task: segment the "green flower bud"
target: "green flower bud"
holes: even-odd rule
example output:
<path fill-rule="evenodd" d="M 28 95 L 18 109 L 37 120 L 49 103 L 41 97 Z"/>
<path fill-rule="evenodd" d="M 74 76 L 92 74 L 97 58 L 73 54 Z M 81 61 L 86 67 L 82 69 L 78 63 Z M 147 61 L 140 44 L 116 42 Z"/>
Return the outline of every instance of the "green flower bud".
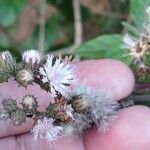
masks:
<path fill-rule="evenodd" d="M 15 71 L 16 71 L 16 61 L 13 57 L 9 51 L 4 51 L 6 52 L 1 52 L 0 55 L 0 83 L 2 83 L 6 81 L 12 76 L 13 76 Z"/>
<path fill-rule="evenodd" d="M 14 125 L 20 125 L 26 121 L 26 112 L 18 108 L 17 109 L 17 110 L 11 113 L 11 119 Z"/>
<path fill-rule="evenodd" d="M 7 99 L 4 99 L 2 102 L 3 109 L 9 113 L 10 113 L 16 110 L 17 108 L 17 104 L 16 100 L 15 100 L 11 98 Z"/>

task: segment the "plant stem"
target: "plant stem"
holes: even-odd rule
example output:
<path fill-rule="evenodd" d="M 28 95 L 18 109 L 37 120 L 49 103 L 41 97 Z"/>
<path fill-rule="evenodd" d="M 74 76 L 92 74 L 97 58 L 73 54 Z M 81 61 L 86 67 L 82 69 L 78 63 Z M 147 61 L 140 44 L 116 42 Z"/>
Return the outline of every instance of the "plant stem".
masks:
<path fill-rule="evenodd" d="M 80 45 L 82 42 L 83 32 L 81 19 L 80 4 L 80 0 L 73 0 L 73 7 L 74 21 L 74 31 L 75 29 L 74 33 L 75 31 L 74 40 L 74 44 L 76 47 L 80 46 Z"/>
<path fill-rule="evenodd" d="M 45 26 L 46 12 L 46 0 L 41 0 L 40 12 L 39 23 L 39 50 L 42 54 L 43 52 L 45 49 L 44 50 L 45 46 L 44 48 L 45 43 L 44 45 L 45 41 Z"/>

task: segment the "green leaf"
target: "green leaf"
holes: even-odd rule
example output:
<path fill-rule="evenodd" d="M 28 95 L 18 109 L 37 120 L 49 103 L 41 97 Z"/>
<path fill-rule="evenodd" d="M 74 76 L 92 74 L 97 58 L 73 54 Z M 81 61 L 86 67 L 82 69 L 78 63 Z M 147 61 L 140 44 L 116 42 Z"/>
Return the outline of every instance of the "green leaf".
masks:
<path fill-rule="evenodd" d="M 25 4 L 25 0 L 1 0 L 0 3 L 0 24 L 5 27 L 9 27 L 11 25 L 15 23 L 16 19 L 23 8 Z"/>
<path fill-rule="evenodd" d="M 122 61 L 128 64 L 131 62 L 130 58 L 124 57 L 124 52 L 122 42 L 122 36 L 118 34 L 111 34 L 109 35 L 103 35 L 96 38 L 85 43 L 75 50 L 75 54 L 79 55 L 80 57 L 90 59 L 97 58 L 106 58 L 117 59 Z"/>
<path fill-rule="evenodd" d="M 130 12 L 133 20 L 136 26 L 140 29 L 144 28 L 143 27 L 144 22 L 145 24 L 146 18 L 146 11 L 145 13 L 146 8 L 150 5 L 150 0 L 130 0 Z"/>
<path fill-rule="evenodd" d="M 134 35 L 139 36 L 139 32 L 137 28 L 135 26 L 131 25 L 126 22 L 123 21 L 122 24 L 128 31 L 129 32 L 133 34 Z"/>

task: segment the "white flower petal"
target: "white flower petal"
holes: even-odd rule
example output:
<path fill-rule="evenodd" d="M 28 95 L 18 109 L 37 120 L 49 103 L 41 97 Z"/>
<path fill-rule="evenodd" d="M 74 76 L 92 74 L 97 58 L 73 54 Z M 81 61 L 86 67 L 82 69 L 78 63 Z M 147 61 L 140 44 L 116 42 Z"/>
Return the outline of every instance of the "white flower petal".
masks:
<path fill-rule="evenodd" d="M 65 97 L 68 97 L 70 94 L 70 90 L 69 85 L 75 82 L 75 72 L 74 65 L 66 61 L 62 61 L 60 58 L 56 58 L 56 60 L 53 59 L 55 59 L 54 56 L 50 55 L 48 55 L 46 64 L 45 64 L 39 69 L 39 73 L 43 76 L 42 82 L 44 83 L 49 82 L 50 88 L 51 88 L 51 92 L 53 96 L 56 96 L 56 93 L 58 93 Z"/>
<path fill-rule="evenodd" d="M 31 131 L 32 135 L 33 133 L 33 138 L 36 142 L 38 139 L 39 138 L 44 139 L 48 142 L 56 142 L 58 139 L 59 138 L 63 136 L 63 128 L 60 126 L 55 126 L 53 125 L 54 119 L 50 118 L 50 119 L 45 118 L 42 120 L 38 120 L 37 123 Z"/>

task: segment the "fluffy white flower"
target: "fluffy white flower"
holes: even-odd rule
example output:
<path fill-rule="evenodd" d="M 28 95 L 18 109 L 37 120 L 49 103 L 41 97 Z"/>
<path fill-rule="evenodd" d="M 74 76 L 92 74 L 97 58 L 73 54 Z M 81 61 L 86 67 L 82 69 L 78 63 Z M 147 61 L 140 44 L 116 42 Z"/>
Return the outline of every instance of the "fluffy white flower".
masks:
<path fill-rule="evenodd" d="M 63 136 L 63 127 L 59 126 L 57 126 L 53 125 L 54 119 L 50 118 L 50 119 L 45 118 L 42 120 L 38 120 L 37 123 L 31 131 L 31 132 L 33 135 L 34 137 L 33 138 L 36 142 L 38 139 L 39 138 L 44 139 L 48 142 L 56 142 L 58 139 L 59 138 Z"/>
<path fill-rule="evenodd" d="M 131 37 L 127 34 L 126 34 L 123 39 L 124 45 L 124 47 L 130 50 L 130 52 L 126 55 L 130 55 L 134 61 L 135 63 L 140 61 L 141 59 L 145 58 L 145 56 L 147 53 L 148 47 L 147 42 L 146 42 L 142 39 L 145 37 L 141 36 L 142 37 L 138 40 L 137 40 Z"/>
<path fill-rule="evenodd" d="M 56 58 L 55 60 L 54 56 L 48 54 L 46 63 L 41 67 L 40 66 L 39 72 L 42 77 L 42 82 L 45 83 L 49 83 L 51 91 L 52 96 L 54 97 L 58 94 L 60 94 L 66 98 L 70 96 L 70 88 L 69 86 L 75 82 L 75 70 L 74 66 L 67 61 L 62 61 L 62 59 L 60 58 Z"/>
<path fill-rule="evenodd" d="M 40 53 L 36 50 L 28 50 L 30 51 L 25 51 L 22 56 L 23 61 L 27 63 L 32 63 L 33 64 L 37 63 L 37 64 L 41 61 L 42 57 Z"/>
<path fill-rule="evenodd" d="M 85 125 L 87 124 L 88 126 L 88 122 L 92 122 L 96 125 L 100 132 L 105 132 L 110 126 L 111 128 L 111 123 L 117 116 L 118 103 L 112 100 L 110 92 L 101 88 L 98 90 L 93 89 L 95 88 L 87 87 L 79 87 L 75 90 L 74 95 L 78 96 L 77 99 L 79 98 L 79 102 L 77 102 L 81 104 L 76 106 L 79 107 L 85 108 L 83 113 L 84 115 L 84 117 L 79 118 L 85 121 Z M 77 118 L 75 116 L 75 121 L 73 122 L 77 122 Z M 81 123 L 77 125 L 80 127 L 82 122 L 80 121 Z M 79 131 L 82 133 L 82 127 Z M 78 112 L 78 109 L 74 107 L 72 108 L 76 109 Z M 86 106 L 81 106 L 84 105 Z"/>

